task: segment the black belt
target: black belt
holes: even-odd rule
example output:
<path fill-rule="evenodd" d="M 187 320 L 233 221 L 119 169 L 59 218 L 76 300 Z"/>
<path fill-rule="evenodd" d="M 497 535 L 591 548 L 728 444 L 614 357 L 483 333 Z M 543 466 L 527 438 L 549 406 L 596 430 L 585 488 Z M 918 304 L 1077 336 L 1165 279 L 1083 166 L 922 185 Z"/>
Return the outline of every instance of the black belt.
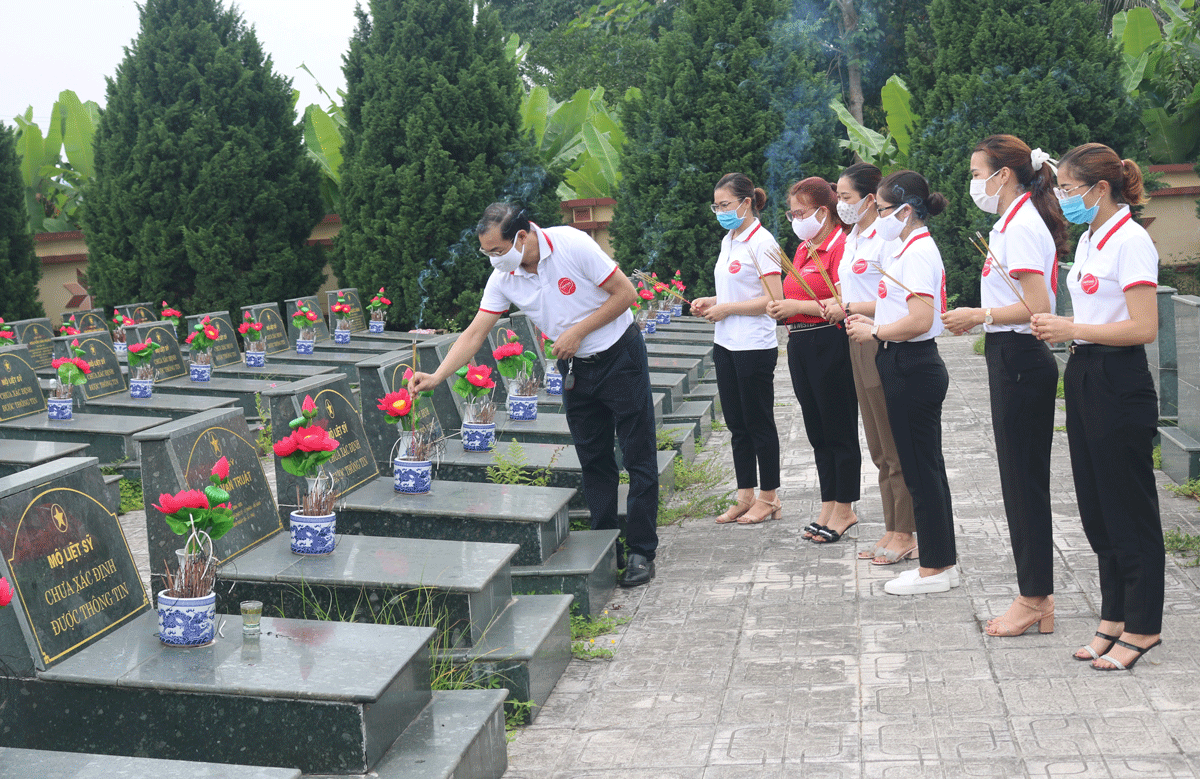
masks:
<path fill-rule="evenodd" d="M 833 326 L 828 322 L 809 323 L 807 322 L 795 323 L 787 324 L 788 333 L 798 332 L 808 330 Z"/>
<path fill-rule="evenodd" d="M 586 357 L 574 356 L 573 360 L 588 364 L 601 362 L 607 359 L 625 343 L 632 335 L 640 338 L 640 332 L 635 324 L 631 324 L 618 340 L 608 348 L 602 351 Z"/>
<path fill-rule="evenodd" d="M 1069 353 L 1082 355 L 1093 354 L 1101 354 L 1127 352 L 1134 352 L 1145 349 L 1141 345 L 1133 346 L 1115 346 L 1096 344 L 1077 344 L 1073 342 L 1068 347 Z"/>

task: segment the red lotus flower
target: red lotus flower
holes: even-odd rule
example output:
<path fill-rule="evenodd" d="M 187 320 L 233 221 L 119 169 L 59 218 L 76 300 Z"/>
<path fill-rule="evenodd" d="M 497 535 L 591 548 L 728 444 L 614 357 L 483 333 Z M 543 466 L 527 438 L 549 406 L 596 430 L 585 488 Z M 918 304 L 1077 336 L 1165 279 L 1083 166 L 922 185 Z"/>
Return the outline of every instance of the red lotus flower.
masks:
<path fill-rule="evenodd" d="M 645 289 L 640 289 L 638 293 L 641 298 L 646 301 L 654 300 L 654 294 L 651 290 Z"/>
<path fill-rule="evenodd" d="M 146 343 L 138 342 L 134 342 L 127 347 L 127 351 L 134 354 L 139 354 L 149 348 L 151 341 L 148 339 Z"/>
<path fill-rule="evenodd" d="M 397 419 L 408 415 L 412 408 L 412 399 L 410 393 L 405 388 L 386 394 L 383 398 L 378 401 L 377 409 L 378 408 L 389 416 Z"/>
<path fill-rule="evenodd" d="M 292 435 L 288 435 L 273 444 L 273 450 L 275 454 L 281 458 L 287 458 L 299 449 L 297 442 Z"/>
<path fill-rule="evenodd" d="M 75 357 L 76 358 L 69 358 L 84 375 L 89 375 L 91 371 L 90 364 L 81 358 Z"/>
<path fill-rule="evenodd" d="M 10 330 L 0 330 L 0 338 L 15 339 L 15 332 Z"/>
<path fill-rule="evenodd" d="M 505 332 L 507 340 L 511 343 L 519 341 L 519 339 L 516 333 L 510 329 L 507 329 Z"/>
<path fill-rule="evenodd" d="M 60 331 L 62 335 L 72 336 L 73 335 L 78 335 L 80 331 L 75 328 L 68 325 L 63 325 Z"/>
<path fill-rule="evenodd" d="M 252 324 L 249 322 L 244 322 L 238 326 L 238 332 L 244 335 L 252 328 Z"/>
<path fill-rule="evenodd" d="M 210 325 L 206 325 L 203 330 L 205 337 L 209 340 L 213 341 L 218 340 L 220 334 L 216 327 Z"/>
<path fill-rule="evenodd" d="M 308 415 L 314 414 L 317 410 L 315 402 L 310 395 L 306 395 L 302 404 L 302 412 Z"/>
<path fill-rule="evenodd" d="M 310 321 L 314 322 L 318 320 L 318 315 L 313 311 L 310 310 L 306 312 L 306 318 Z"/>
<path fill-rule="evenodd" d="M 479 365 L 469 366 L 466 376 L 467 380 L 474 386 L 486 389 L 490 389 L 495 387 L 495 382 L 491 377 L 491 367 Z"/>
<path fill-rule="evenodd" d="M 385 292 L 385 288 L 381 286 L 379 289 L 378 293 L 379 295 L 383 295 Z"/>
<path fill-rule="evenodd" d="M 518 343 L 506 343 L 497 348 L 493 352 L 493 357 L 498 361 L 507 358 L 521 355 L 524 351 L 522 346 Z"/>
<path fill-rule="evenodd" d="M 263 323 L 255 323 L 250 327 L 257 332 L 261 332 L 263 328 Z"/>
<path fill-rule="evenodd" d="M 191 331 L 185 339 L 185 344 L 191 345 L 197 334 L 197 331 Z"/>
<path fill-rule="evenodd" d="M 296 441 L 297 450 L 308 452 L 318 452 L 333 451 L 339 446 L 339 442 L 331 437 L 325 429 L 314 426 L 300 428 L 292 432 L 292 436 Z"/>
<path fill-rule="evenodd" d="M 209 509 L 210 505 L 207 497 L 202 490 L 186 490 L 174 495 L 160 493 L 159 504 L 153 506 L 164 514 L 174 514 L 182 510 L 190 508 L 197 509 Z"/>
<path fill-rule="evenodd" d="M 162 312 L 162 316 L 164 319 L 169 318 L 177 318 L 182 317 L 182 312 L 179 311 L 172 308 L 164 308 Z"/>
<path fill-rule="evenodd" d="M 11 586 L 4 577 L 0 577 L 0 608 L 7 606 L 11 601 L 13 597 L 13 591 Z"/>
<path fill-rule="evenodd" d="M 222 456 L 214 465 L 211 472 L 212 474 L 217 476 L 219 480 L 223 481 L 228 478 L 230 465 L 226 457 Z"/>
<path fill-rule="evenodd" d="M 243 317 L 244 321 L 249 322 L 253 321 L 252 315 L 249 311 L 245 311 Z"/>

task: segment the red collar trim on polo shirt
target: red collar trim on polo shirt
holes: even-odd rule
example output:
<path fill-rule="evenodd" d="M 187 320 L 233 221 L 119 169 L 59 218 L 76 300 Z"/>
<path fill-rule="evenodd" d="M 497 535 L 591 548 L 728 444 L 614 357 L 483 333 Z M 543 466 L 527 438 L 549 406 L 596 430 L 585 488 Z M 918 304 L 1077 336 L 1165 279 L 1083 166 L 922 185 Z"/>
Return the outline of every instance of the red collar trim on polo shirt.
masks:
<path fill-rule="evenodd" d="M 1132 213 L 1131 211 L 1127 211 L 1123 217 L 1107 232 L 1095 246 L 1096 250 L 1101 250 L 1110 237 L 1114 234 L 1127 222 L 1131 219 Z"/>
<path fill-rule="evenodd" d="M 761 227 L 761 223 L 756 216 L 754 227 L 749 230 L 744 236 L 740 237 L 733 236 L 731 231 L 730 239 L 731 237 L 731 242 L 735 240 L 743 242 L 747 242 L 757 231 Z"/>
<path fill-rule="evenodd" d="M 895 256 L 897 259 L 903 255 L 911 245 L 921 238 L 930 237 L 930 234 L 928 228 L 922 228 L 917 234 L 911 235 L 909 239 L 901 250 Z"/>
<path fill-rule="evenodd" d="M 1026 191 L 1009 211 L 1008 215 L 1004 220 L 1002 225 L 999 229 L 999 232 L 1003 233 L 1022 206 L 1031 199 L 1031 194 Z"/>
<path fill-rule="evenodd" d="M 839 235 L 844 234 L 841 228 L 837 227 L 827 236 L 820 246 L 816 247 L 816 251 L 824 253 L 829 251 L 830 245 L 835 242 Z"/>
<path fill-rule="evenodd" d="M 866 239 L 870 239 L 876 236 L 877 232 L 877 228 L 871 228 L 870 232 L 866 234 L 861 236 L 862 238 Z"/>

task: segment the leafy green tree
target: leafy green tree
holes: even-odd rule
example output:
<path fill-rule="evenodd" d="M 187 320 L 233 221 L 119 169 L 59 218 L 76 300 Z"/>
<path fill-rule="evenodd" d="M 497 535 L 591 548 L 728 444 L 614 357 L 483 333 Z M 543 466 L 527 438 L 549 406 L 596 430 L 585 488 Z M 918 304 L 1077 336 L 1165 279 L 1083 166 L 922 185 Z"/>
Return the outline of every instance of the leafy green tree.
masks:
<path fill-rule="evenodd" d="M 373 0 L 369 17 L 363 12 L 343 66 L 347 81 L 341 190 L 343 224 L 335 243 L 333 270 L 344 285 L 373 290 L 383 285 L 395 293 L 388 317 L 393 324 L 460 327 L 474 315 L 491 266 L 478 252 L 473 229 L 487 204 L 504 198 L 530 206 L 539 225 L 555 224 L 560 217 L 554 191 L 558 180 L 536 162 L 531 140 L 521 135 L 519 112 L 522 96 L 514 60 L 507 55 L 495 12 L 484 8 L 475 19 L 471 0 Z"/>
<path fill-rule="evenodd" d="M 21 164 L 16 151 L 16 138 L 13 129 L 0 122 L 0 288 L 4 289 L 0 297 L 0 316 L 9 321 L 44 316 L 43 307 L 38 297 L 38 281 L 40 277 L 40 262 L 35 253 L 25 203 L 25 188 L 21 172 Z"/>
<path fill-rule="evenodd" d="M 970 151 L 979 140 L 996 133 L 1011 133 L 1057 157 L 1076 145 L 1091 141 L 1108 144 L 1127 157 L 1141 154 L 1138 107 L 1127 97 L 1120 74 L 1121 57 L 1116 43 L 1107 38 L 1094 5 L 1082 0 L 1049 0 L 1035 4 L 1022 0 L 979 0 L 970 4 L 949 0 L 931 0 L 929 6 L 930 40 L 920 41 L 911 29 L 908 43 L 913 110 L 920 118 L 912 140 L 911 165 L 929 179 L 932 191 L 941 191 L 949 201 L 948 209 L 932 223 L 946 265 L 948 294 L 958 296 L 956 305 L 978 305 L 980 256 L 966 240 L 976 230 L 986 232 L 995 217 L 976 208 L 967 194 Z"/>
<path fill-rule="evenodd" d="M 84 190 L 84 222 L 88 240 L 91 286 L 98 302 L 110 305 L 145 299 L 179 301 L 185 310 L 228 310 L 246 304 L 310 294 L 321 284 L 324 252 L 305 243 L 322 215 L 317 164 L 306 158 L 301 127 L 296 123 L 290 80 L 275 74 L 252 29 L 217 0 L 148 0 L 141 6 L 139 34 L 107 86 L 107 103 L 96 132 L 95 181 Z"/>
<path fill-rule="evenodd" d="M 617 208 L 611 230 L 616 254 L 625 267 L 655 270 L 660 276 L 682 270 L 685 283 L 698 294 L 709 294 L 713 287 L 712 268 L 723 232 L 709 209 L 714 185 L 727 172 L 743 172 L 769 193 L 764 223 L 779 238 L 788 185 L 804 175 L 833 176 L 847 156 L 835 146 L 836 120 L 829 104 L 837 89 L 817 67 L 817 21 L 788 14 L 791 4 L 774 0 L 685 0 L 676 12 L 671 30 L 662 36 L 641 96 L 628 102 L 623 120 L 627 136 Z"/>

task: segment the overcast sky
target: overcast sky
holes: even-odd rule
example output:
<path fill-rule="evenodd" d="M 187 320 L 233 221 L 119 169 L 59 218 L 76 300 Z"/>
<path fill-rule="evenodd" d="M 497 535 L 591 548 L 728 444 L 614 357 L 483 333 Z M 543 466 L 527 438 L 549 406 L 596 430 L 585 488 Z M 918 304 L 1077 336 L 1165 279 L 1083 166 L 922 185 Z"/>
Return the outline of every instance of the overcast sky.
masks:
<path fill-rule="evenodd" d="M 106 77 L 111 77 L 124 56 L 124 49 L 138 34 L 138 11 L 134 0 L 53 0 L 49 3 L 4 0 L 3 19 L 6 30 L 0 50 L 0 120 L 11 126 L 13 117 L 32 105 L 35 121 L 45 130 L 52 107 L 62 89 L 73 89 L 82 101 L 92 100 L 103 106 L 105 102 Z M 344 88 L 341 60 L 355 27 L 354 9 L 358 0 L 240 0 L 236 4 L 247 24 L 253 26 L 265 52 L 272 58 L 275 72 L 292 79 L 293 86 L 301 91 L 298 110 L 311 103 L 327 104 L 312 77 L 298 68 L 303 62 L 327 91 L 336 95 L 336 88 Z"/>

